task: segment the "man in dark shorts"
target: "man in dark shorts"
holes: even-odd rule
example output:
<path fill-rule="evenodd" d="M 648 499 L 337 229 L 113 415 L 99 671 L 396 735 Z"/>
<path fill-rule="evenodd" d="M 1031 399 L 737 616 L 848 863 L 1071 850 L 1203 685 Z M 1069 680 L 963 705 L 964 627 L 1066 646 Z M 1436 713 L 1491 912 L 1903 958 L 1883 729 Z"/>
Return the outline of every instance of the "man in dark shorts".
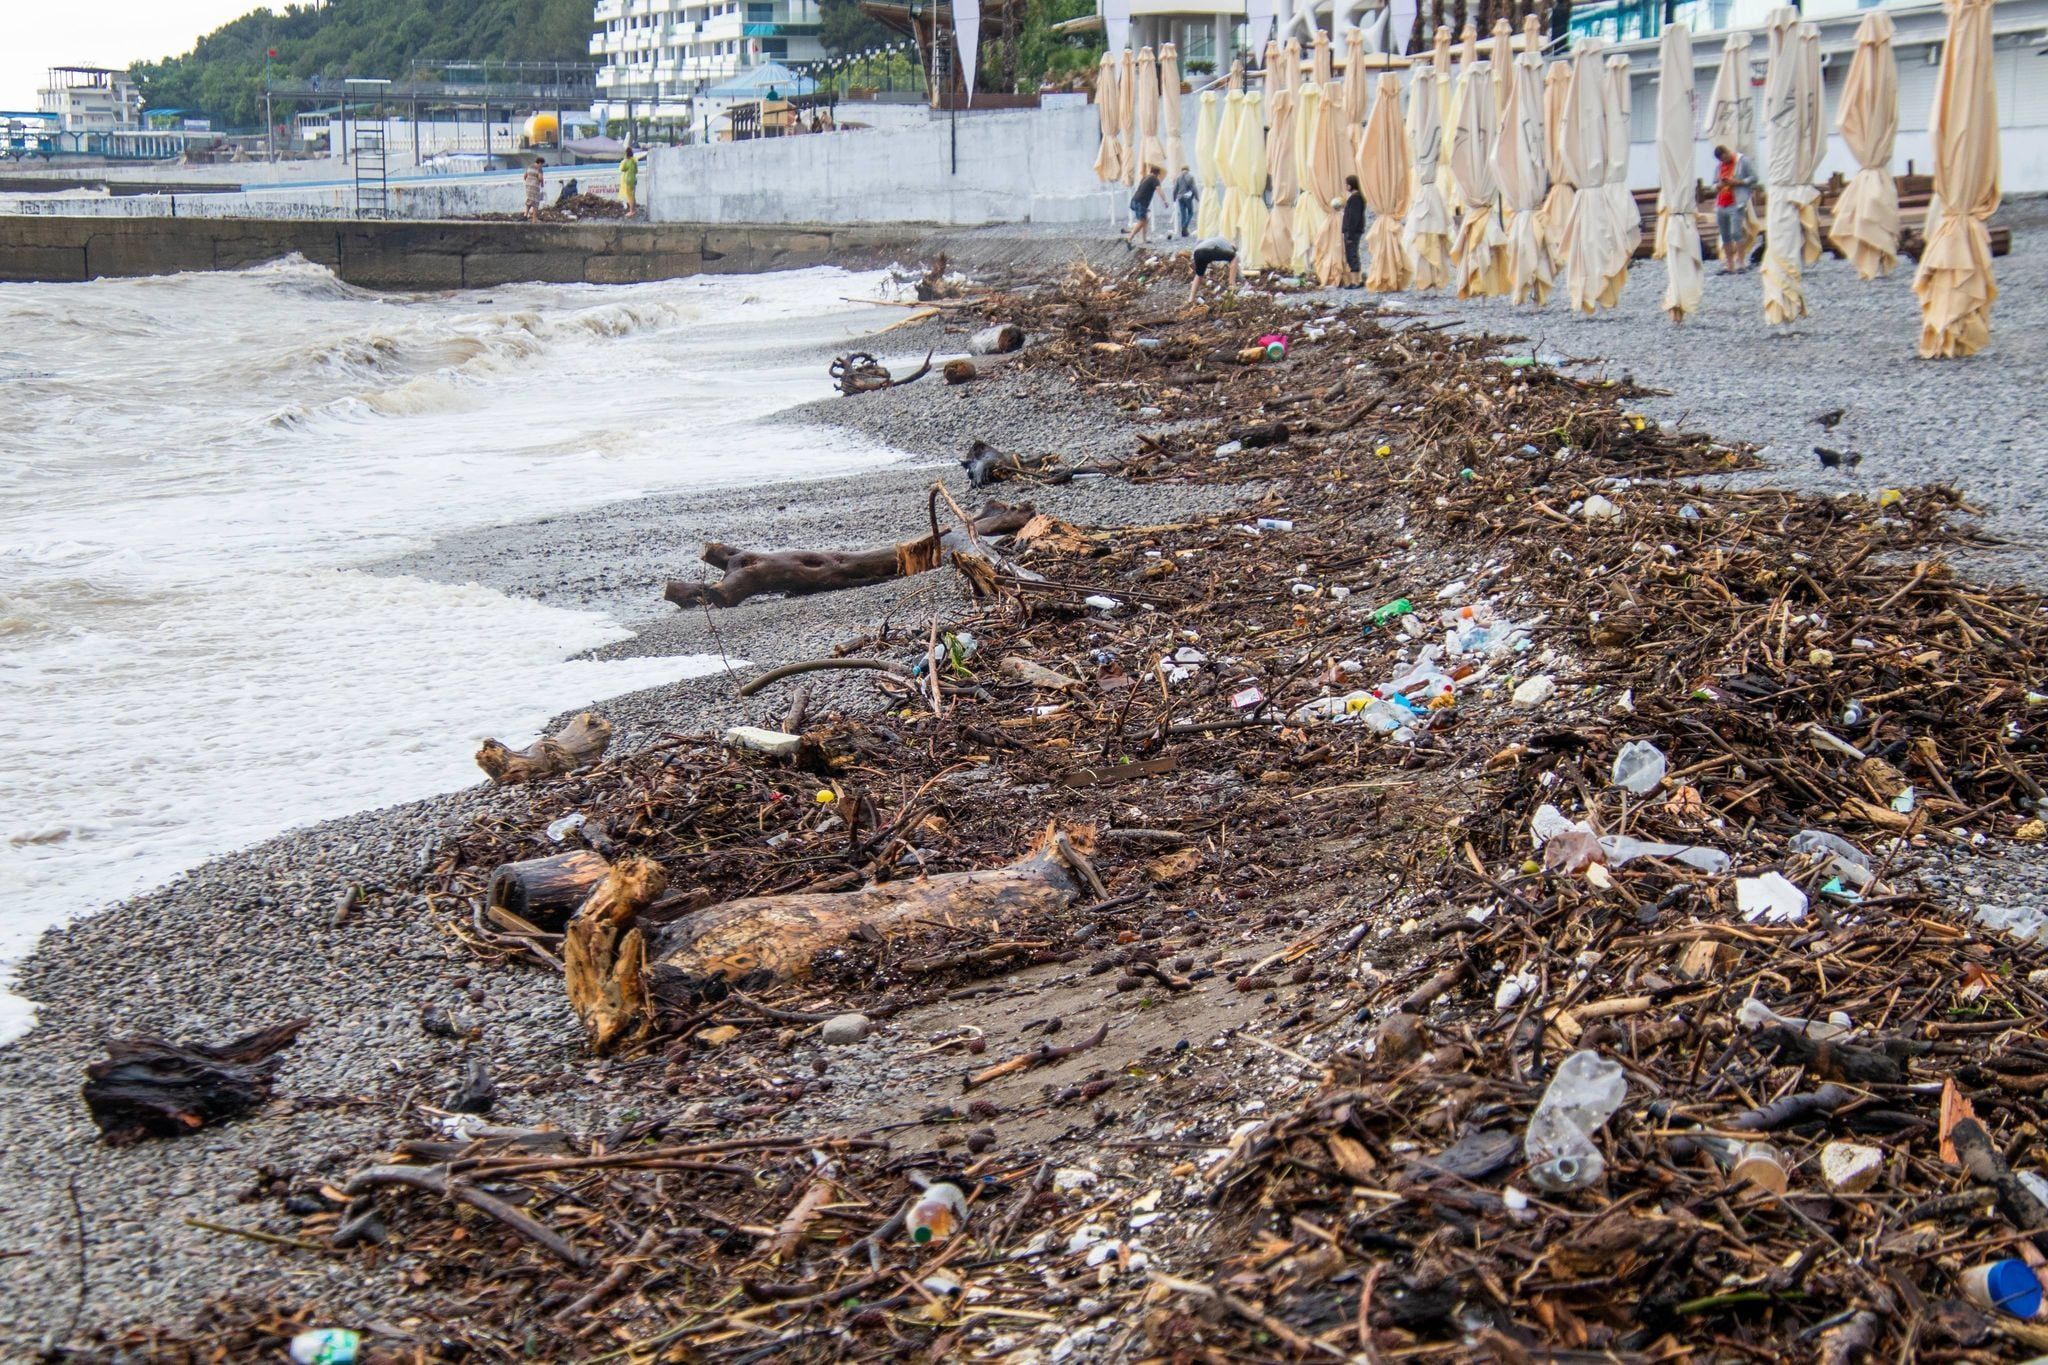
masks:
<path fill-rule="evenodd" d="M 1227 238 L 1218 236 L 1197 240 L 1191 256 L 1191 283 L 1188 300 L 1191 304 L 1197 301 L 1202 281 L 1211 266 L 1222 265 L 1225 288 L 1241 278 L 1235 245 Z"/>
<path fill-rule="evenodd" d="M 1131 203 L 1132 224 L 1123 237 L 1127 250 L 1132 249 L 1134 242 L 1148 240 L 1151 205 L 1158 193 L 1163 174 L 1159 167 L 1147 164 L 1144 168 L 1143 174 L 1135 189 Z"/>
<path fill-rule="evenodd" d="M 1741 247 L 1748 234 L 1746 218 L 1752 193 L 1757 180 L 1748 158 L 1725 146 L 1714 147 L 1716 161 L 1716 223 L 1723 266 L 1720 273 L 1744 273 Z"/>
<path fill-rule="evenodd" d="M 1348 288 L 1359 287 L 1362 282 L 1360 242 L 1366 228 L 1366 203 L 1361 190 L 1359 178 L 1354 174 L 1345 178 L 1347 196 L 1342 210 L 1341 227 L 1346 275 L 1343 285 Z"/>

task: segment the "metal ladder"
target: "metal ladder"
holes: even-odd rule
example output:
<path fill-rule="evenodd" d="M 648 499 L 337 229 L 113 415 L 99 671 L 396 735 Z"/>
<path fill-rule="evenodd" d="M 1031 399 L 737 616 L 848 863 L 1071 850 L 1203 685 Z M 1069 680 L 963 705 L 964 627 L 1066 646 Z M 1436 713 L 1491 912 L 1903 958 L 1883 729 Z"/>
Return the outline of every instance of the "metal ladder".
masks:
<path fill-rule="evenodd" d="M 358 125 L 354 164 L 355 212 L 357 217 L 382 219 L 389 216 L 389 204 L 385 128 L 381 123 Z"/>

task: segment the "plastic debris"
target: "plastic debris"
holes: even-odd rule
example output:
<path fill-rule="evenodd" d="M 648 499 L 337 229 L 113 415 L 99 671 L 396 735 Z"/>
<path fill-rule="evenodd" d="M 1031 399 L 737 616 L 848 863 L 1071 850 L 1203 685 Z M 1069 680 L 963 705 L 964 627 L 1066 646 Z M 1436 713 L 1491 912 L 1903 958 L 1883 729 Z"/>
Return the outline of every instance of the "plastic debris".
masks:
<path fill-rule="evenodd" d="M 1618 520 L 1621 514 L 1619 509 L 1612 501 L 1601 495 L 1595 494 L 1585 500 L 1580 509 L 1580 515 L 1585 521 L 1596 522 Z"/>
<path fill-rule="evenodd" d="M 1738 878 L 1737 883 L 1737 907 L 1744 919 L 1752 923 L 1781 924 L 1797 924 L 1803 922 L 1808 906 L 1806 894 L 1774 870 L 1756 877 Z"/>
<path fill-rule="evenodd" d="M 906 1215 L 906 1229 L 912 1241 L 921 1246 L 944 1240 L 966 1224 L 969 1212 L 965 1194 L 956 1186 L 947 1182 L 936 1182 L 927 1186 Z"/>
<path fill-rule="evenodd" d="M 776 757 L 794 757 L 801 748 L 801 736 L 752 726 L 735 726 L 724 732 L 723 741 L 729 745 L 748 749 Z"/>
<path fill-rule="evenodd" d="M 1816 1042 L 1845 1039 L 1855 1032 L 1852 1018 L 1839 1010 L 1831 1013 L 1825 1022 L 1780 1014 L 1751 995 L 1738 1010 L 1737 1021 L 1742 1027 L 1753 1029 L 1780 1027 L 1797 1032 Z"/>
<path fill-rule="evenodd" d="M 1539 674 L 1527 679 L 1516 687 L 1512 695 L 1514 705 L 1525 707 L 1540 706 L 1554 697 L 1557 691 L 1555 682 L 1549 675 Z"/>
<path fill-rule="evenodd" d="M 1994 1262 L 1973 1266 L 1963 1271 L 1959 1278 L 1959 1283 L 1965 1297 L 1977 1306 L 2021 1319 L 2033 1319 L 2040 1315 L 2043 1302 L 2042 1285 L 2032 1268 L 2019 1258 L 2007 1258 Z"/>
<path fill-rule="evenodd" d="M 1532 1116 L 1524 1142 L 1524 1153 L 1530 1164 L 1529 1181 L 1547 1192 L 1562 1193 L 1585 1188 L 1600 1181 L 1606 1164 L 1592 1137 L 1626 1099 L 1626 1081 L 1621 1064 L 1584 1049 L 1569 1055 L 1560 1065 Z"/>
<path fill-rule="evenodd" d="M 1614 785 L 1637 795 L 1645 794 L 1655 789 L 1661 782 L 1667 770 L 1667 758 L 1657 746 L 1645 741 L 1633 741 L 1622 746 L 1613 764 L 1611 776 Z"/>
<path fill-rule="evenodd" d="M 329 1328 L 305 1331 L 294 1336 L 289 1343 L 288 1352 L 291 1359 L 299 1365 L 352 1365 L 358 1358 L 361 1345 L 360 1333 L 347 1329 Z"/>

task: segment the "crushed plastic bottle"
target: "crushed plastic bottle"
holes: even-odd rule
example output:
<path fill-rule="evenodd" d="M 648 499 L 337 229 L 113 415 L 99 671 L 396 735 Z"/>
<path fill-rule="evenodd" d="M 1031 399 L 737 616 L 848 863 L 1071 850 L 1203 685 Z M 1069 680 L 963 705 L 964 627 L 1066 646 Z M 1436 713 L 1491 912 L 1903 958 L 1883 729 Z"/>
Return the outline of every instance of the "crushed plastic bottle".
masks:
<path fill-rule="evenodd" d="M 1972 916 L 1981 927 L 2005 934 L 2023 943 L 2036 944 L 2048 943 L 2048 915 L 2033 907 L 2010 907 L 1979 903 L 1971 912 Z"/>
<path fill-rule="evenodd" d="M 1831 869 L 1845 881 L 1859 887 L 1867 886 L 1874 874 L 1874 868 L 1867 855 L 1843 838 L 1825 831 L 1806 829 L 1793 836 L 1788 846 L 1792 852 L 1813 855 L 1827 855 Z"/>
<path fill-rule="evenodd" d="M 1414 609 L 1410 600 L 1404 597 L 1394 600 L 1372 611 L 1369 618 L 1371 627 L 1382 627 L 1399 618 L 1411 614 Z"/>
<path fill-rule="evenodd" d="M 1656 745 L 1645 741 L 1633 741 L 1622 746 L 1615 759 L 1611 773 L 1612 784 L 1636 795 L 1642 795 L 1656 789 L 1668 770 L 1666 757 Z"/>
<path fill-rule="evenodd" d="M 360 1333 L 347 1329 L 329 1328 L 304 1331 L 293 1337 L 288 1348 L 290 1359 L 300 1365 L 351 1365 L 358 1357 L 361 1345 Z"/>
<path fill-rule="evenodd" d="M 963 1191 L 949 1182 L 937 1182 L 927 1186 L 906 1215 L 906 1229 L 912 1241 L 921 1246 L 943 1240 L 964 1226 L 968 1218 L 968 1207 Z"/>
<path fill-rule="evenodd" d="M 1741 1027 L 1756 1030 L 1772 1027 L 1784 1028 L 1802 1034 L 1813 1041 L 1820 1042 L 1847 1038 L 1856 1031 L 1850 1016 L 1840 1011 L 1831 1012 L 1826 1020 L 1815 1020 L 1780 1014 L 1752 995 L 1738 1009 L 1736 1019 Z"/>
<path fill-rule="evenodd" d="M 1530 1164 L 1529 1182 L 1548 1192 L 1559 1193 L 1586 1188 L 1601 1180 L 1606 1163 L 1592 1137 L 1626 1100 L 1626 1080 L 1621 1064 L 1584 1049 L 1563 1060 L 1532 1116 L 1524 1141 L 1524 1153 Z"/>
<path fill-rule="evenodd" d="M 1608 867 L 1619 868 L 1638 858 L 1649 857 L 1677 861 L 1711 875 L 1721 875 L 1730 870 L 1733 861 L 1725 851 L 1709 847 L 1640 840 L 1627 836 L 1603 836 L 1600 841 Z"/>

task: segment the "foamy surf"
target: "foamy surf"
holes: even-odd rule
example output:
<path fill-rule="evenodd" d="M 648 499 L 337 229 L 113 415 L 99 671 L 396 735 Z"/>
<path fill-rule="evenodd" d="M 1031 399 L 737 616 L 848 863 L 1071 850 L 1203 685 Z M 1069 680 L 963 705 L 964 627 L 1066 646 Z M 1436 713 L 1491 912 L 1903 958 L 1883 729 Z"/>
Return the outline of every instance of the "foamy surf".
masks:
<path fill-rule="evenodd" d="M 486 734 L 523 743 L 554 713 L 720 666 L 702 657 L 595 662 L 573 657 L 627 633 L 604 615 L 514 599 L 484 588 L 364 574 L 350 567 L 423 546 L 439 535 L 659 491 L 835 473 L 891 457 L 850 437 L 814 432 L 798 447 L 759 419 L 829 390 L 822 365 L 763 365 L 762 354 L 871 327 L 877 312 L 842 300 L 874 292 L 875 279 L 824 270 L 619 287 L 513 286 L 478 294 L 391 296 L 357 291 L 303 260 L 242 271 L 72 285 L 0 286 L 0 374 L 10 375 L 0 429 L 0 707 L 36 722 L 0 728 L 0 765 L 38 778 L 0 788 L 0 965 L 18 960 L 46 927 L 148 887 L 212 856 L 309 822 L 461 787 L 478 779 L 471 755 Z M 28 1003 L 0 996 L 0 1039 L 28 1027 Z"/>

